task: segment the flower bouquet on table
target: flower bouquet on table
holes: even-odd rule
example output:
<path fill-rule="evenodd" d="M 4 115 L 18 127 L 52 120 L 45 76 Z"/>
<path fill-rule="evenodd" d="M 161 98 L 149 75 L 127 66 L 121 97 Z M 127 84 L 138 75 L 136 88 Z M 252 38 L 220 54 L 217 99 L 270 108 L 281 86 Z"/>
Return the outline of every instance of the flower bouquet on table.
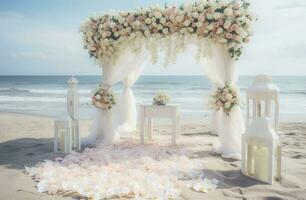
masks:
<path fill-rule="evenodd" d="M 157 93 L 156 93 L 153 99 L 153 105 L 167 105 L 165 104 L 169 103 L 171 97 L 165 92 L 159 92 Z"/>
<path fill-rule="evenodd" d="M 92 102 L 94 106 L 100 109 L 107 110 L 111 109 L 116 103 L 115 98 L 115 96 L 109 86 L 101 85 L 94 94 L 92 98 Z"/>
<path fill-rule="evenodd" d="M 219 88 L 211 95 L 211 99 L 209 103 L 210 108 L 217 110 L 221 110 L 222 109 L 228 116 L 230 113 L 232 108 L 237 105 L 240 105 L 241 103 L 238 92 L 238 88 L 230 84 L 226 84 L 224 87 L 220 88 Z"/>

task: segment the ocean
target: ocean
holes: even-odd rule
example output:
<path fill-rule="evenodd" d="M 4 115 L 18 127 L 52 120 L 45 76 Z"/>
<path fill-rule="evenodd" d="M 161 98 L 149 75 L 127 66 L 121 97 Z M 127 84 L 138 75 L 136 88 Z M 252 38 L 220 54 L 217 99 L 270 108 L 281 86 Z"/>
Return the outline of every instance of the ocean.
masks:
<path fill-rule="evenodd" d="M 66 102 L 67 82 L 70 76 L 0 76 L 0 111 L 7 112 L 30 114 L 53 117 L 57 117 L 66 115 Z M 207 77 L 199 76 L 141 76 L 132 88 L 134 92 L 137 103 L 151 103 L 155 93 L 159 91 L 165 91 L 169 93 L 171 97 L 171 103 L 180 104 L 183 118 L 206 119 L 210 113 L 207 104 L 207 100 L 210 94 L 211 85 Z M 278 76 L 273 78 L 274 83 L 280 88 L 280 117 L 281 121 L 306 121 L 306 76 Z M 101 76 L 77 76 L 79 83 L 80 105 L 80 117 L 83 119 L 91 119 L 93 109 L 90 103 L 92 91 L 97 87 L 101 79 Z M 241 90 L 242 99 L 245 100 L 245 94 L 246 90 L 251 84 L 254 78 L 249 76 L 243 76 L 239 78 L 238 85 Z M 122 84 L 116 84 L 114 90 L 116 94 L 120 94 L 122 88 Z M 243 110 L 245 114 L 245 106 Z"/>

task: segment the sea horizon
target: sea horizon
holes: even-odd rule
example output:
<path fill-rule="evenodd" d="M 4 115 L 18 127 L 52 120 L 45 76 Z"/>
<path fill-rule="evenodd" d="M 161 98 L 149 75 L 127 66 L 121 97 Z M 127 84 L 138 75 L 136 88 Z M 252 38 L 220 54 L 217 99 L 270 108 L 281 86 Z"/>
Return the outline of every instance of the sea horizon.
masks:
<path fill-rule="evenodd" d="M 67 82 L 71 75 L 0 75 L 0 112 L 7 112 L 29 114 L 51 117 L 57 117 L 66 115 L 66 104 Z M 211 112 L 206 104 L 211 91 L 211 84 L 206 76 L 196 75 L 142 75 L 132 87 L 137 104 L 146 103 L 152 103 L 152 99 L 155 93 L 159 91 L 165 91 L 170 94 L 172 103 L 181 105 L 182 118 L 203 119 L 208 119 Z M 304 99 L 306 99 L 306 76 L 272 76 L 273 81 L 280 89 L 280 118 L 282 122 L 291 121 L 306 121 L 306 103 Z M 83 119 L 91 119 L 93 108 L 90 103 L 92 93 L 99 84 L 102 79 L 100 75 L 75 75 L 79 83 L 80 105 L 80 117 Z M 241 97 L 245 102 L 245 96 L 246 90 L 252 83 L 255 76 L 239 76 L 238 85 L 241 90 Z M 118 97 L 122 90 L 122 84 L 115 84 L 114 91 Z M 246 106 L 242 106 L 244 115 Z"/>

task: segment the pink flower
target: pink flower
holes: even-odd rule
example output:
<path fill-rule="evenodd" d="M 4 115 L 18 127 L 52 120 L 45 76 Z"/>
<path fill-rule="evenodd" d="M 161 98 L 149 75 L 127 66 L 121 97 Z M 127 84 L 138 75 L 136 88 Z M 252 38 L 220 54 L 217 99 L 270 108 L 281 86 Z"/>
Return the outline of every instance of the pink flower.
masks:
<path fill-rule="evenodd" d="M 198 19 L 200 22 L 204 22 L 205 20 L 205 14 L 204 16 L 203 14 L 199 16 Z"/>
<path fill-rule="evenodd" d="M 221 27 L 224 23 L 224 22 L 221 18 L 218 22 L 218 23 Z"/>
<path fill-rule="evenodd" d="M 235 9 L 239 9 L 240 8 L 240 4 L 239 3 L 235 3 L 234 6 Z"/>
<path fill-rule="evenodd" d="M 92 26 L 95 30 L 96 29 L 98 28 L 98 24 L 97 23 L 93 23 Z"/>
<path fill-rule="evenodd" d="M 239 25 L 237 24 L 232 24 L 231 28 L 232 28 L 233 31 L 236 31 L 239 27 Z"/>
<path fill-rule="evenodd" d="M 248 37 L 244 39 L 244 42 L 247 43 L 250 41 L 250 38 Z"/>
<path fill-rule="evenodd" d="M 196 23 L 194 21 L 192 24 L 193 29 L 194 28 L 196 27 Z"/>
<path fill-rule="evenodd" d="M 217 22 L 216 22 L 213 24 L 214 28 L 219 28 L 220 24 Z"/>
<path fill-rule="evenodd" d="M 226 33 L 225 36 L 227 39 L 232 39 L 232 37 L 233 37 L 231 33 Z"/>

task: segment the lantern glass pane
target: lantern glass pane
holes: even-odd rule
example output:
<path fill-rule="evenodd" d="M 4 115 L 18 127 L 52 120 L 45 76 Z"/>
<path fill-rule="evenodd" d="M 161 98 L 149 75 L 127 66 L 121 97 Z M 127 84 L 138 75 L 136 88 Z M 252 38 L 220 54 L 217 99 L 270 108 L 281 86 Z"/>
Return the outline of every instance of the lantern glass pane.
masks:
<path fill-rule="evenodd" d="M 258 145 L 254 151 L 254 177 L 258 179 L 263 181 L 267 181 L 269 176 L 268 175 L 269 172 L 268 168 L 269 164 L 268 155 L 268 148 L 260 146 L 259 147 Z"/>

